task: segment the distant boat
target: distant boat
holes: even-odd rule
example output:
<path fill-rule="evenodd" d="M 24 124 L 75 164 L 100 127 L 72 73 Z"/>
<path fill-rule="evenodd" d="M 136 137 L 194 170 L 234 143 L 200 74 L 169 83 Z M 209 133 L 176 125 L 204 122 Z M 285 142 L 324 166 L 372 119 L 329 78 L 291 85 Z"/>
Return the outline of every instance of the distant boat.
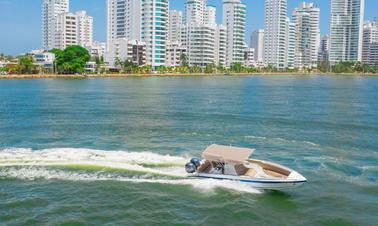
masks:
<path fill-rule="evenodd" d="M 256 150 L 252 149 L 226 146 L 225 146 L 213 144 L 206 149 L 202 154 L 203 160 L 197 158 L 193 158 L 184 166 L 189 177 L 203 178 L 233 181 L 241 182 L 247 184 L 253 188 L 271 190 L 281 190 L 296 187 L 307 182 L 307 179 L 299 173 L 291 169 L 275 163 L 253 159 L 249 159 L 250 155 Z"/>

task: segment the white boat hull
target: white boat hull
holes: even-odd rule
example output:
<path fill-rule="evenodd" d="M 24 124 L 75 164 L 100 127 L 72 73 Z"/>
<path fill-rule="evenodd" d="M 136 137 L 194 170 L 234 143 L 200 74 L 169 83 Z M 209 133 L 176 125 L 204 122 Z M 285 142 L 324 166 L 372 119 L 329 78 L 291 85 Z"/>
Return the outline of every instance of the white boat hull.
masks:
<path fill-rule="evenodd" d="M 284 190 L 294 188 L 299 186 L 307 182 L 306 178 L 294 171 L 294 177 L 285 179 L 258 178 L 250 178 L 242 176 L 236 176 L 216 174 L 196 173 L 187 176 L 191 177 L 206 179 L 210 179 L 225 180 L 243 183 L 253 188 L 267 190 Z"/>

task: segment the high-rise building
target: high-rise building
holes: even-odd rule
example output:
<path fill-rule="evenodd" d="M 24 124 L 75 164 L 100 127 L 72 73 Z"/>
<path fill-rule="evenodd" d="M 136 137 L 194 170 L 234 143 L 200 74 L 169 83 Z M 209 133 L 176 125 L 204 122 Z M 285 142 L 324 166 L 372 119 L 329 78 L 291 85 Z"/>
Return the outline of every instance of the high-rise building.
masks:
<path fill-rule="evenodd" d="M 92 17 L 87 15 L 86 11 L 80 11 L 76 13 L 77 23 L 77 34 L 78 42 L 77 44 L 81 46 L 87 46 L 92 45 L 93 41 L 93 19 Z"/>
<path fill-rule="evenodd" d="M 64 49 L 69 46 L 78 44 L 78 34 L 77 19 L 77 15 L 68 12 L 66 13 L 59 14 L 56 20 L 56 28 L 54 36 L 55 38 L 55 42 L 53 46 L 55 46 L 52 48 Z"/>
<path fill-rule="evenodd" d="M 223 25 L 218 25 L 216 26 L 215 39 L 215 54 L 214 63 L 218 66 L 225 66 L 226 62 L 227 41 L 227 28 Z"/>
<path fill-rule="evenodd" d="M 210 64 L 225 65 L 226 33 L 226 29 L 224 26 L 216 24 L 216 7 L 208 5 L 206 0 L 187 0 L 185 5 L 186 11 L 184 20 L 186 25 L 181 29 L 180 40 L 187 50 L 186 52 L 188 59 L 189 65 L 204 66 Z"/>
<path fill-rule="evenodd" d="M 363 29 L 364 7 L 364 0 L 331 0 L 331 9 L 330 32 L 330 46 L 329 59 L 332 64 L 342 61 L 361 61 L 362 57 L 362 39 Z"/>
<path fill-rule="evenodd" d="M 165 64 L 166 53 L 166 49 L 168 34 L 169 5 L 169 0 L 141 0 L 141 10 L 142 8 L 141 17 L 141 40 L 146 43 L 147 63 L 153 67 L 164 66 Z"/>
<path fill-rule="evenodd" d="M 362 57 L 362 62 L 369 65 L 373 66 L 378 63 L 377 58 L 378 54 L 377 50 L 378 40 L 378 23 L 376 22 L 366 22 L 364 23 L 363 32 L 363 36 Z"/>
<path fill-rule="evenodd" d="M 206 10 L 207 0 L 187 0 L 187 2 L 185 4 L 185 12 L 184 23 L 189 26 L 204 24 L 205 19 L 206 15 Z"/>
<path fill-rule="evenodd" d="M 209 25 L 204 24 L 200 26 L 193 26 L 189 27 L 187 35 L 189 41 L 186 46 L 188 50 L 188 56 L 189 64 L 191 65 L 204 66 L 215 63 L 215 43 L 216 27 Z"/>
<path fill-rule="evenodd" d="M 148 64 L 154 67 L 165 65 L 165 53 L 168 36 L 169 16 L 169 0 L 107 0 L 107 42 L 108 48 L 114 40 L 122 38 L 135 41 L 136 40 L 146 43 L 146 49 L 147 55 L 146 60 Z"/>
<path fill-rule="evenodd" d="M 180 11 L 175 10 L 171 10 L 170 12 L 169 10 L 169 19 L 168 36 L 168 40 L 171 42 L 175 42 L 179 41 L 180 37 L 180 30 L 183 25 L 183 23 L 182 12 Z"/>
<path fill-rule="evenodd" d="M 287 55 L 286 51 L 287 47 L 286 39 L 287 33 L 287 0 L 265 0 L 265 13 L 264 46 L 264 63 L 268 65 L 272 65 L 278 69 L 283 69 L 287 67 L 287 60 L 286 62 Z"/>
<path fill-rule="evenodd" d="M 378 65 L 378 42 L 375 42 L 370 45 L 369 53 L 369 57 L 368 62 L 367 64 L 371 66 L 375 66 Z"/>
<path fill-rule="evenodd" d="M 292 17 L 295 25 L 296 40 L 295 43 L 295 68 L 307 68 L 316 67 L 317 65 L 319 47 L 320 35 L 320 9 L 313 3 L 308 3 L 302 2 L 300 6 L 294 9 Z"/>
<path fill-rule="evenodd" d="M 285 41 L 286 46 L 285 49 L 285 62 L 284 67 L 286 68 L 293 69 L 295 66 L 295 45 L 297 37 L 296 36 L 296 24 L 289 20 L 291 19 L 287 18 L 286 21 Z"/>
<path fill-rule="evenodd" d="M 250 47 L 254 49 L 254 58 L 255 62 L 262 63 L 263 63 L 264 41 L 264 31 L 263 29 L 254 30 L 251 36 L 251 40 Z"/>
<path fill-rule="evenodd" d="M 222 25 L 226 26 L 227 32 L 227 41 L 226 62 L 226 66 L 230 66 L 233 63 L 243 63 L 244 61 L 245 38 L 246 22 L 246 5 L 239 0 L 223 0 L 223 20 Z"/>
<path fill-rule="evenodd" d="M 42 42 L 44 50 L 49 50 L 55 47 L 55 39 L 56 25 L 57 16 L 63 13 L 67 13 L 69 10 L 69 0 L 43 0 L 42 3 L 42 22 L 43 44 Z"/>
<path fill-rule="evenodd" d="M 204 66 L 209 64 L 222 65 L 224 66 L 226 62 L 226 48 L 227 44 L 226 27 L 222 25 L 218 25 L 202 24 L 203 25 L 185 27 L 187 28 L 183 32 L 183 37 L 187 38 L 183 40 L 183 44 L 187 49 L 187 53 L 189 65 Z"/>
<path fill-rule="evenodd" d="M 112 41 L 116 39 L 123 38 L 135 40 L 140 40 L 141 36 L 141 0 L 107 0 L 107 46 L 109 46 Z"/>
<path fill-rule="evenodd" d="M 326 35 L 321 38 L 319 52 L 318 61 L 321 62 L 325 62 L 329 61 L 329 37 L 330 36 Z"/>
<path fill-rule="evenodd" d="M 216 8 L 215 6 L 207 5 L 205 9 L 205 13 L 204 24 L 215 25 L 216 25 Z"/>
<path fill-rule="evenodd" d="M 76 13 L 65 13 L 59 14 L 56 20 L 55 30 L 54 37 L 55 37 L 54 48 L 63 49 L 71 45 L 79 45 L 84 47 L 92 45 L 93 39 L 93 18 L 87 15 L 85 11 L 80 11 Z"/>

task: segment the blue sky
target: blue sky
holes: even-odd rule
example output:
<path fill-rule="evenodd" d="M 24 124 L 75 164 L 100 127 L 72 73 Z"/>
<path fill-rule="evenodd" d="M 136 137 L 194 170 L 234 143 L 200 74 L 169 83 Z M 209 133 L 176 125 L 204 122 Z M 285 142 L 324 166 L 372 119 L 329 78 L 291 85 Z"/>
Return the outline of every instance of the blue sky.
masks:
<path fill-rule="evenodd" d="M 0 53 L 12 54 L 13 55 L 23 53 L 33 49 L 41 48 L 41 0 L 0 0 Z M 94 33 L 95 40 L 104 41 L 106 36 L 105 9 L 105 0 L 70 0 L 71 7 L 71 11 L 86 10 L 88 14 L 94 17 Z M 264 0 L 242 0 L 247 6 L 247 32 L 248 36 L 254 29 L 263 28 L 264 10 Z M 313 0 L 307 2 L 314 2 L 321 8 L 321 30 L 322 34 L 327 34 L 329 27 L 329 10 L 330 0 Z M 365 19 L 370 20 L 378 15 L 378 0 L 365 0 Z M 222 0 L 208 0 L 209 4 L 217 6 L 218 10 L 218 20 L 221 20 Z M 185 0 L 171 0 L 171 8 L 183 10 Z M 292 10 L 303 0 L 288 0 L 289 7 L 288 14 L 290 17 Z"/>

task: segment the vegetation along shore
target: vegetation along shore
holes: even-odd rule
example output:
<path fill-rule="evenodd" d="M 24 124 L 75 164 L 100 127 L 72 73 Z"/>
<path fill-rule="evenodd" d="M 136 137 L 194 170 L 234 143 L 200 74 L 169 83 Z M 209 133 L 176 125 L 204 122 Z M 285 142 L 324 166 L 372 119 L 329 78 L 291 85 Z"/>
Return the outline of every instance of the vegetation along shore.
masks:
<path fill-rule="evenodd" d="M 212 76 L 219 75 L 248 75 L 255 74 L 263 75 L 267 74 L 272 75 L 310 75 L 314 74 L 319 75 L 366 75 L 370 76 L 374 75 L 378 75 L 378 65 L 372 66 L 367 65 L 360 62 L 341 62 L 335 65 L 330 65 L 329 62 L 321 62 L 317 68 L 308 68 L 300 70 L 296 68 L 288 68 L 284 70 L 279 70 L 270 65 L 263 67 L 247 67 L 240 63 L 234 63 L 229 67 L 225 67 L 221 65 L 209 64 L 203 67 L 188 65 L 186 57 L 182 55 L 181 65 L 176 67 L 169 67 L 161 66 L 156 68 L 146 65 L 140 66 L 134 65 L 131 61 L 127 61 L 116 60 L 117 68 L 110 68 L 105 65 L 103 58 L 91 58 L 87 50 L 79 46 L 71 46 L 63 50 L 54 49 L 49 51 L 55 55 L 55 59 L 51 68 L 45 68 L 40 66 L 31 55 L 28 54 L 16 57 L 8 56 L 0 54 L 0 62 L 8 62 L 0 65 L 0 79 L 45 78 L 58 78 L 62 77 L 67 78 L 100 77 L 116 77 L 171 76 L 201 76 L 208 75 Z M 94 63 L 88 66 L 88 62 Z"/>
<path fill-rule="evenodd" d="M 301 73 L 297 72 L 293 73 L 274 72 L 270 73 L 237 73 L 227 74 L 217 73 L 219 74 L 214 73 L 210 74 L 206 73 L 196 73 L 190 74 L 192 73 L 182 74 L 175 73 L 153 74 L 124 74 L 120 73 L 106 74 L 20 74 L 4 75 L 0 75 L 0 79 L 35 79 L 58 78 L 70 78 L 74 79 L 93 78 L 121 78 L 144 77 L 185 77 L 216 76 L 259 76 L 257 75 L 265 76 L 263 75 L 270 76 L 283 76 L 287 75 L 302 76 L 309 76 L 313 75 L 324 76 L 378 76 L 378 73 Z"/>

